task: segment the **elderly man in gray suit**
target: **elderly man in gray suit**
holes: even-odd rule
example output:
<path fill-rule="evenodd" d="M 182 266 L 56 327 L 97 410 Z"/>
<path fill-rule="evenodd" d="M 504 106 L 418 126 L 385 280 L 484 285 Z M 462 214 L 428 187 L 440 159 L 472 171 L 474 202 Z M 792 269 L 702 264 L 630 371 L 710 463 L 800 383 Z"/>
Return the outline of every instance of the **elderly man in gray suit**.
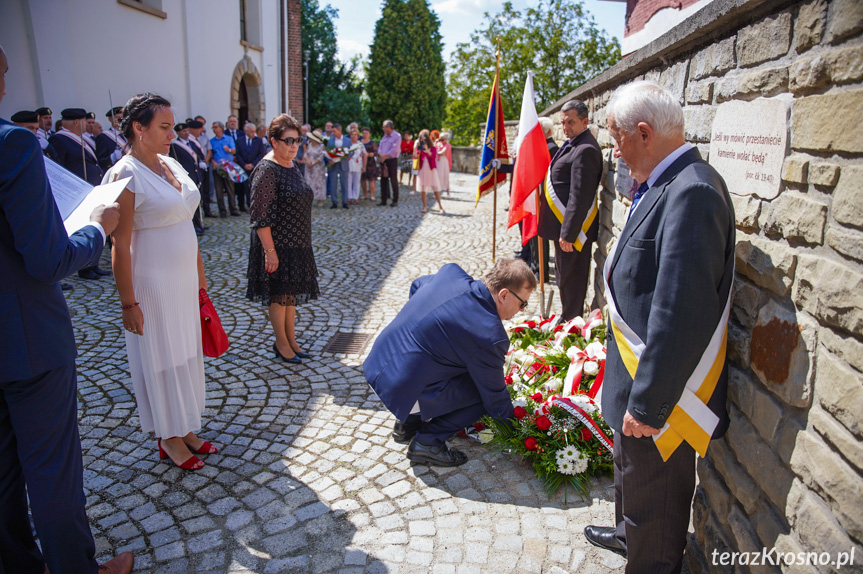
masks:
<path fill-rule="evenodd" d="M 587 526 L 584 534 L 590 543 L 627 556 L 626 573 L 658 574 L 680 572 L 695 485 L 695 452 L 705 455 L 710 439 L 723 435 L 729 423 L 726 411 L 727 371 L 725 360 L 725 338 L 734 268 L 735 216 L 725 182 L 684 138 L 684 116 L 676 98 L 653 82 L 636 82 L 619 88 L 608 104 L 608 128 L 615 141 L 615 156 L 624 158 L 640 188 L 633 198 L 628 220 L 604 271 L 609 314 L 606 373 L 602 393 L 602 414 L 615 432 L 613 455 L 614 465 L 616 525 L 612 527 Z"/>

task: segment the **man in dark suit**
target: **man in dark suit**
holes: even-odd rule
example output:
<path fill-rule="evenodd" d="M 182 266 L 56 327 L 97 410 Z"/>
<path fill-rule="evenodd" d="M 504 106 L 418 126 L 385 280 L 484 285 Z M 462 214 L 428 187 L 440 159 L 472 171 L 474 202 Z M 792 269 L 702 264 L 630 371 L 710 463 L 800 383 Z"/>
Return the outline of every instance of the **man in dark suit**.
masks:
<path fill-rule="evenodd" d="M 510 318 L 524 307 L 536 285 L 535 277 L 526 264 L 519 259 L 502 259 L 480 280 L 474 280 L 456 264 L 447 264 L 436 274 L 418 278 L 411 286 L 409 301 L 379 336 L 363 366 L 366 378 L 384 404 L 397 418 L 393 433 L 395 442 L 410 443 L 407 459 L 443 466 L 458 466 L 468 461 L 464 453 L 447 447 L 446 441 L 455 432 L 477 421 L 485 414 L 502 419 L 513 418 L 513 407 L 504 380 L 503 365 L 509 342 L 501 321 Z"/>
<path fill-rule="evenodd" d="M 83 136 L 87 119 L 89 115 L 84 109 L 76 108 L 68 108 L 61 111 L 62 128 L 55 134 L 49 138 L 49 143 L 57 153 L 57 162 L 63 167 L 94 186 L 100 184 L 103 176 L 103 172 L 99 164 L 95 149 Z M 102 276 L 112 275 L 109 271 L 103 270 L 98 267 L 100 254 L 96 254 L 92 264 L 81 268 L 78 272 L 79 277 L 85 279 L 98 279 Z"/>
<path fill-rule="evenodd" d="M 244 132 L 236 142 L 237 148 L 235 160 L 246 172 L 249 176 L 254 168 L 266 154 L 264 146 L 263 140 L 256 135 L 256 126 L 251 123 L 246 123 L 244 127 Z M 238 206 L 241 211 L 247 211 L 246 207 L 250 202 L 249 192 L 250 188 L 250 181 L 247 181 L 236 185 L 236 194 Z"/>
<path fill-rule="evenodd" d="M 96 153 L 99 163 L 103 170 L 107 171 L 111 167 L 123 156 L 123 151 L 127 144 L 125 137 L 119 132 L 119 126 L 123 116 L 123 106 L 117 106 L 107 111 L 106 116 L 111 124 L 111 128 L 101 133 L 95 137 L 96 147 Z"/>
<path fill-rule="evenodd" d="M 239 124 L 237 116 L 233 115 L 229 115 L 226 121 L 225 128 L 225 133 L 233 138 L 235 142 L 242 136 L 243 132 L 239 128 Z"/>
<path fill-rule="evenodd" d="M 203 154 L 198 143 L 191 138 L 188 124 L 180 122 L 174 126 L 174 130 L 178 137 L 171 142 L 170 155 L 179 162 L 196 185 L 200 188 L 203 180 L 201 165 L 206 166 Z M 202 236 L 205 231 L 201 216 L 200 205 L 193 216 L 193 225 L 198 236 Z"/>
<path fill-rule="evenodd" d="M 564 104 L 561 110 L 561 126 L 567 139 L 552 157 L 548 176 L 540 200 L 538 231 L 540 237 L 555 242 L 556 276 L 562 304 L 562 319 L 568 320 L 583 314 L 591 259 L 591 247 L 598 235 L 598 221 L 596 205 L 598 189 L 602 174 L 602 157 L 600 147 L 588 128 L 588 110 L 585 104 L 576 99 Z"/>
<path fill-rule="evenodd" d="M 118 205 L 94 209 L 90 224 L 68 237 L 47 181 L 44 160 L 37 138 L 30 132 L 0 119 L 0 274 L 4 279 L 0 283 L 0 570 L 11 573 L 44 573 L 48 567 L 52 573 L 96 573 L 95 546 L 86 515 L 81 447 L 77 423 L 76 350 L 70 315 L 57 281 L 93 259 L 103 249 L 105 234 L 113 231 L 119 220 Z M 103 572 L 129 573 L 134 559 L 128 552 L 105 564 Z M 6 55 L 0 47 L 0 100 L 5 93 Z M 41 549 L 35 543 L 28 517 L 28 498 Z"/>
<path fill-rule="evenodd" d="M 636 82 L 618 89 L 608 106 L 608 128 L 615 141 L 615 156 L 624 158 L 634 179 L 641 183 L 617 246 L 605 264 L 606 294 L 611 318 L 608 331 L 606 372 L 602 393 L 602 414 L 615 431 L 614 456 L 616 527 L 587 526 L 585 535 L 591 543 L 627 555 L 627 573 L 680 573 L 695 484 L 695 452 L 705 455 L 710 439 L 723 435 L 728 425 L 726 405 L 727 372 L 724 341 L 733 279 L 735 240 L 735 216 L 725 182 L 684 138 L 684 116 L 676 97 L 652 82 Z"/>

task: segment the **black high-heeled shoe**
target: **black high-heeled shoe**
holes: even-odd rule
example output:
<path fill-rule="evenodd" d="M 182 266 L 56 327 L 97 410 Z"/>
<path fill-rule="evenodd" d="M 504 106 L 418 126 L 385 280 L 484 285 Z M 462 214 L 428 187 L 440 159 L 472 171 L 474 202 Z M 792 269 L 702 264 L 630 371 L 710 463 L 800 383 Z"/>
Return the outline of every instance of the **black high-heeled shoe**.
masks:
<path fill-rule="evenodd" d="M 303 359 L 310 359 L 311 357 L 311 355 L 307 353 L 303 352 L 295 352 L 295 355 L 300 358 Z"/>
<path fill-rule="evenodd" d="M 290 358 L 283 356 L 279 351 L 275 342 L 273 346 L 273 351 L 275 352 L 276 358 L 281 358 L 283 361 L 295 364 L 301 364 L 302 362 L 301 357 L 297 356 Z"/>

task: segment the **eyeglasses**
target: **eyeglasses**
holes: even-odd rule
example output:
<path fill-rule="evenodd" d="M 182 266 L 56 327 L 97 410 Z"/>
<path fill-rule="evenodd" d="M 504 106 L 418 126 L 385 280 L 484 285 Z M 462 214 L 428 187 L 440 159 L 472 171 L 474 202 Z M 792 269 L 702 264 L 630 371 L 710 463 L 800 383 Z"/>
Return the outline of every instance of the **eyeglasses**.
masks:
<path fill-rule="evenodd" d="M 520 310 L 524 310 L 528 306 L 528 302 L 520 298 L 514 291 L 510 290 L 509 292 L 514 296 L 521 302 L 520 306 Z"/>
<path fill-rule="evenodd" d="M 274 138 L 284 143 L 289 146 L 295 145 L 299 145 L 302 141 L 302 137 L 287 137 L 283 138 Z"/>

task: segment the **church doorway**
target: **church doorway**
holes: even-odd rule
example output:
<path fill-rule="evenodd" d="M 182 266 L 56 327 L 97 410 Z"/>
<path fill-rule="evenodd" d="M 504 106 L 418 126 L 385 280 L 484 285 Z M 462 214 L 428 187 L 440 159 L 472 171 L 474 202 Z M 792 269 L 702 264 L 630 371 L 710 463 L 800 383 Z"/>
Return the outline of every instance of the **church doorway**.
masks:
<path fill-rule="evenodd" d="M 267 123 L 261 77 L 255 65 L 249 57 L 245 56 L 237 65 L 234 70 L 231 82 L 231 109 L 233 114 L 237 116 L 241 128 L 247 121 L 256 124 Z"/>

